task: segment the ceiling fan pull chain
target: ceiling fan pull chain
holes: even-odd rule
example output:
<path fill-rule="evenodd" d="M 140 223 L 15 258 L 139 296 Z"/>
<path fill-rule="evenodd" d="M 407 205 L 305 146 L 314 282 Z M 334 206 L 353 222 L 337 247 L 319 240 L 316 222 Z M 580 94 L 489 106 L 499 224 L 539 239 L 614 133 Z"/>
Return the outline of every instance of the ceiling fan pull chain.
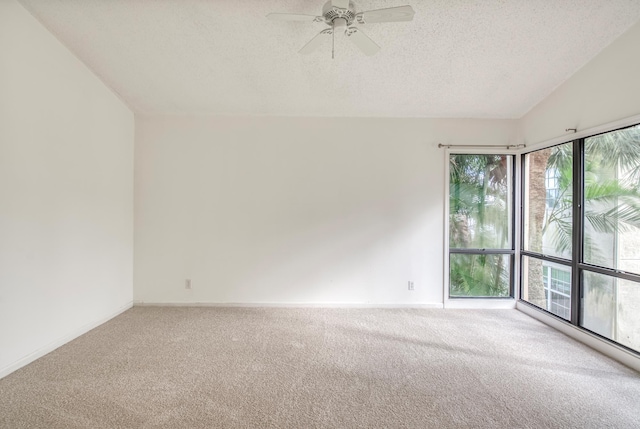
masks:
<path fill-rule="evenodd" d="M 335 24 L 332 20 L 332 25 L 333 29 L 332 34 L 332 59 L 335 59 L 334 52 L 335 54 Z"/>

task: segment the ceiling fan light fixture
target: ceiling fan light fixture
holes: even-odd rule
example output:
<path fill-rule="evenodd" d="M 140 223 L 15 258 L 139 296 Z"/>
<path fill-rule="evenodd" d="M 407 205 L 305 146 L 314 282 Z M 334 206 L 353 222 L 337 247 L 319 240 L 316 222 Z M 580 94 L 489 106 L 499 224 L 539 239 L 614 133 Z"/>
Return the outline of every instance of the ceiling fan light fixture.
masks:
<path fill-rule="evenodd" d="M 410 5 L 359 12 L 358 13 L 355 3 L 349 0 L 329 0 L 323 5 L 322 16 L 275 13 L 267 15 L 269 19 L 281 21 L 309 21 L 318 22 L 322 21 L 331 28 L 325 29 L 318 34 L 299 51 L 302 55 L 316 51 L 322 44 L 323 36 L 332 35 L 332 58 L 334 58 L 335 46 L 335 27 L 344 27 L 346 36 L 367 56 L 373 55 L 379 51 L 380 47 L 360 30 L 353 25 L 354 21 L 359 24 L 390 22 L 412 21 L 415 12 Z"/>

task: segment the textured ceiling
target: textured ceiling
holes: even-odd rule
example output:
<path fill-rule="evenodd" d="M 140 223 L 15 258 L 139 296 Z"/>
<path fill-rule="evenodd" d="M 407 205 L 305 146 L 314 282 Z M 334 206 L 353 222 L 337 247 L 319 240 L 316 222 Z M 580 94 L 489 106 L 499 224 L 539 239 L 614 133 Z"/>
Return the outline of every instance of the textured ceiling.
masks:
<path fill-rule="evenodd" d="M 336 58 L 332 61 L 330 43 L 306 57 L 296 52 L 327 25 L 309 22 L 273 22 L 264 17 L 272 11 L 320 15 L 324 1 L 294 0 L 20 0 L 22 4 L 129 104 L 137 113 L 152 114 L 274 115 L 321 116 L 519 118 L 640 19 L 640 0 L 356 0 L 359 11 L 411 4 L 416 12 L 413 22 L 367 24 L 361 29 L 383 48 L 375 57 L 363 56 L 345 37 L 336 37 Z"/>

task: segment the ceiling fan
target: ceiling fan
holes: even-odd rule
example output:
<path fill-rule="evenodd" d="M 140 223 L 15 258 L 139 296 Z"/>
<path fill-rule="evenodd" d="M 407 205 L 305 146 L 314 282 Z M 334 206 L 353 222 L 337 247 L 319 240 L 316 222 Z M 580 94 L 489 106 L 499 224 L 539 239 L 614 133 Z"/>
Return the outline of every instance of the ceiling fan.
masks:
<path fill-rule="evenodd" d="M 330 27 L 323 30 L 318 34 L 298 52 L 302 54 L 308 54 L 317 50 L 328 37 L 332 37 L 332 58 L 334 57 L 335 47 L 335 31 L 343 27 L 346 36 L 366 55 L 370 56 L 376 54 L 381 48 L 358 28 L 352 24 L 356 23 L 360 25 L 371 23 L 411 21 L 415 13 L 410 5 L 358 12 L 355 3 L 349 0 L 329 0 L 323 7 L 321 16 L 301 14 L 277 13 L 271 13 L 267 15 L 268 19 L 279 21 L 300 21 L 323 22 Z"/>

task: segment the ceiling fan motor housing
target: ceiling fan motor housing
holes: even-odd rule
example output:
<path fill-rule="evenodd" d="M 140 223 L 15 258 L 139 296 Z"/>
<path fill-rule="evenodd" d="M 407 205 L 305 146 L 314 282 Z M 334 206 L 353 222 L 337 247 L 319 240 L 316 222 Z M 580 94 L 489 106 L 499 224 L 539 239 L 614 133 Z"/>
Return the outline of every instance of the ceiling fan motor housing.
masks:
<path fill-rule="evenodd" d="M 349 1 L 349 5 L 348 9 L 341 9 L 333 6 L 331 0 L 329 0 L 323 7 L 323 16 L 327 24 L 331 25 L 337 19 L 343 19 L 346 21 L 346 25 L 351 25 L 354 21 L 356 17 L 356 7 L 355 2 Z M 340 23 L 342 21 L 337 21 L 336 24 Z"/>

